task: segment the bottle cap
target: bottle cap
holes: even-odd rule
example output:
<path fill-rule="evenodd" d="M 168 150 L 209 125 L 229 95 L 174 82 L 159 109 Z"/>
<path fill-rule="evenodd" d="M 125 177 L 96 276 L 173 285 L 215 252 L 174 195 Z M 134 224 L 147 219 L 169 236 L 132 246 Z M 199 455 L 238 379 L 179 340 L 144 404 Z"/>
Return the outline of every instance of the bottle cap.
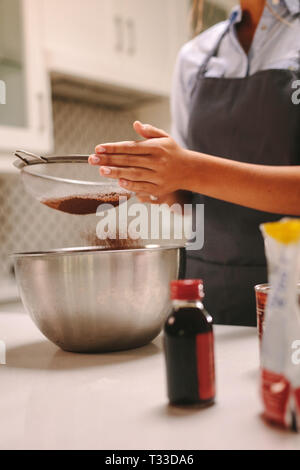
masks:
<path fill-rule="evenodd" d="M 193 280 L 180 280 L 171 282 L 171 300 L 201 300 L 204 298 L 203 281 L 200 279 L 195 279 Z"/>

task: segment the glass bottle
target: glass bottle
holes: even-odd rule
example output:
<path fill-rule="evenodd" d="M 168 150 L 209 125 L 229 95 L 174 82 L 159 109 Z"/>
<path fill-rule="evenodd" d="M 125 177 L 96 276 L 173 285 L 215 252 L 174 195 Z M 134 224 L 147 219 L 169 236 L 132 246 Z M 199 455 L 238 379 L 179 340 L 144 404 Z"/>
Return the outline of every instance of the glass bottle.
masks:
<path fill-rule="evenodd" d="M 204 296 L 202 279 L 196 280 L 183 280 L 171 282 L 171 296 L 173 303 L 173 310 L 165 323 L 164 332 L 164 345 L 167 373 L 168 397 L 171 405 L 190 405 L 194 404 L 205 406 L 212 404 L 215 398 L 214 340 L 213 335 L 213 320 L 211 316 L 205 309 L 202 302 Z"/>

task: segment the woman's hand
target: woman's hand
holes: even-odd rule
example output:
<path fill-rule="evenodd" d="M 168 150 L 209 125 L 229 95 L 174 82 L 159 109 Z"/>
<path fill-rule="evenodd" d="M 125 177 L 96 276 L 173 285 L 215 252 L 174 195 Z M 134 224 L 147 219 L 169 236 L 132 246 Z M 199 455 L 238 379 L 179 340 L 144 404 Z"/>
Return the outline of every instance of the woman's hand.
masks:
<path fill-rule="evenodd" d="M 150 125 L 144 125 L 137 121 L 134 124 L 134 130 L 146 140 L 102 144 L 97 146 L 94 154 L 89 157 L 89 163 L 92 165 L 100 165 L 100 175 L 108 177 L 119 179 L 120 186 L 136 193 L 139 198 L 142 202 L 164 202 L 170 194 L 180 189 L 185 189 L 184 184 L 188 177 L 187 151 L 179 146 L 167 133 Z M 150 196 L 157 198 L 155 201 Z"/>
<path fill-rule="evenodd" d="M 143 125 L 139 122 L 134 122 L 134 130 L 146 140 L 141 141 L 123 142 L 100 145 L 96 147 L 96 154 L 89 156 L 89 164 L 100 166 L 100 174 L 107 177 L 118 178 L 121 186 L 136 193 L 142 202 L 153 202 L 160 203 L 165 202 L 170 205 L 176 202 L 183 203 L 181 189 L 262 211 L 281 214 L 300 215 L 300 166 L 268 166 L 243 163 L 183 149 L 165 132 L 149 125 Z M 156 201 L 149 197 L 152 196 L 158 197 Z"/>

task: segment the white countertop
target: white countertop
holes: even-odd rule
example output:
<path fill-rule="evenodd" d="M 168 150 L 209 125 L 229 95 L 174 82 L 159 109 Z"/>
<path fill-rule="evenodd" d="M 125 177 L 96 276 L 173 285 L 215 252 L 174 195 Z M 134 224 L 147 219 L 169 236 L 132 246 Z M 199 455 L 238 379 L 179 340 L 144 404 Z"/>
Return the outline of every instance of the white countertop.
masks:
<path fill-rule="evenodd" d="M 20 298 L 16 282 L 13 278 L 8 279 L 4 279 L 0 278 L 0 308 L 2 305 L 4 309 L 5 308 L 5 304 L 19 301 L 20 303 Z"/>
<path fill-rule="evenodd" d="M 268 425 L 260 418 L 261 408 L 258 392 L 258 343 L 255 328 L 215 326 L 216 345 L 217 405 L 201 410 L 176 408 L 167 406 L 164 361 L 160 336 L 152 344 L 136 350 L 100 355 L 82 355 L 63 352 L 45 339 L 26 314 L 0 312 L 0 340 L 5 341 L 7 349 L 7 365 L 0 365 L 0 449 L 143 449 L 300 449 L 300 436 Z"/>

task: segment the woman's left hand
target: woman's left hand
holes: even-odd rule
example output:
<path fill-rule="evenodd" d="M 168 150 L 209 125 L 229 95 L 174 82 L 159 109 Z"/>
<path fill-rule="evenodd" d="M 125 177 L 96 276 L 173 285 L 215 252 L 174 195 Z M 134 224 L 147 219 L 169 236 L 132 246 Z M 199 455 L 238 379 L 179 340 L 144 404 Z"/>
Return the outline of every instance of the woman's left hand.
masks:
<path fill-rule="evenodd" d="M 89 164 L 100 166 L 100 174 L 106 177 L 119 179 L 119 184 L 126 189 L 135 192 L 141 201 L 146 202 L 162 202 L 166 196 L 180 189 L 186 189 L 184 183 L 188 177 L 188 170 L 186 150 L 182 148 L 165 132 L 150 125 L 144 125 L 137 121 L 133 125 L 136 132 L 146 140 L 139 141 L 131 141 L 103 144 L 97 146 L 94 154 L 89 157 Z"/>

